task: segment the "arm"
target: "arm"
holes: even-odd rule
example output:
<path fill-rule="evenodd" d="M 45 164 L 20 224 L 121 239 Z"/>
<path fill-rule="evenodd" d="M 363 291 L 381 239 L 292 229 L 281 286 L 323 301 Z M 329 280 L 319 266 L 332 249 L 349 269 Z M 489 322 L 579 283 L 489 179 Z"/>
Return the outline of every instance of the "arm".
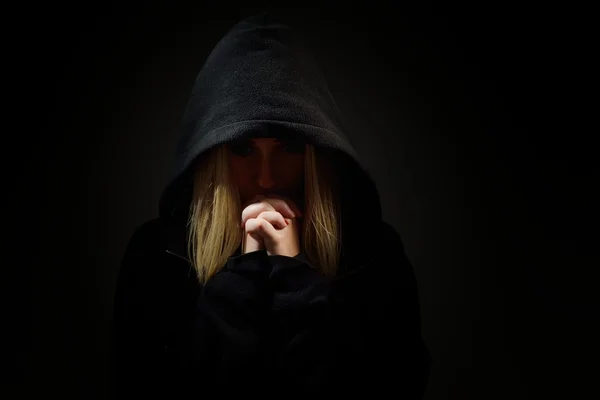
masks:
<path fill-rule="evenodd" d="M 152 397 L 177 398 L 206 384 L 213 385 L 224 384 L 220 392 L 235 388 L 234 383 L 254 382 L 254 377 L 263 370 L 262 336 L 264 315 L 269 309 L 270 301 L 264 300 L 264 286 L 268 277 L 261 272 L 266 263 L 266 252 L 256 252 L 230 258 L 226 266 L 202 287 L 192 277 L 188 278 L 189 264 L 164 252 L 160 239 L 160 230 L 155 227 L 142 226 L 132 237 L 123 258 L 115 296 L 113 330 L 113 346 L 114 394 L 117 399 Z M 265 311 L 261 312 L 261 304 Z"/>
<path fill-rule="evenodd" d="M 427 384 L 431 359 L 421 335 L 421 324 L 416 280 L 398 235 L 390 226 L 381 248 L 390 249 L 391 255 L 382 252 L 366 267 L 341 279 L 329 281 L 300 257 L 271 256 L 273 271 L 271 276 L 275 292 L 273 306 L 281 330 L 285 338 L 281 344 L 281 352 L 277 361 L 283 386 L 302 387 L 305 394 L 324 393 L 339 394 L 345 391 L 354 392 L 364 389 L 374 392 L 400 394 L 407 399 L 422 399 Z"/>
<path fill-rule="evenodd" d="M 159 243 L 157 225 L 152 226 L 145 224 L 135 232 L 129 242 L 121 262 L 114 300 L 113 327 L 113 382 L 115 399 L 125 399 L 148 395 L 156 388 L 156 384 L 164 381 L 165 355 L 162 348 L 160 321 L 153 309 L 154 296 L 152 292 L 154 283 L 151 277 L 155 258 L 150 253 L 150 249 L 157 248 Z"/>
<path fill-rule="evenodd" d="M 196 340 L 196 346 L 202 347 L 211 346 L 217 349 L 218 355 L 215 365 L 210 366 L 217 371 L 216 384 L 224 384 L 224 390 L 235 390 L 243 387 L 245 391 L 251 391 L 255 388 L 260 389 L 270 371 L 272 344 L 269 337 L 272 332 L 270 325 L 270 307 L 272 295 L 269 287 L 267 251 L 259 250 L 230 258 L 226 266 L 207 283 L 199 296 L 196 326 L 197 331 L 208 323 L 215 328 L 217 340 L 213 343 L 200 344 Z M 197 359 L 196 364 L 200 364 L 203 360 Z M 204 354 L 196 350 L 194 354 Z"/>

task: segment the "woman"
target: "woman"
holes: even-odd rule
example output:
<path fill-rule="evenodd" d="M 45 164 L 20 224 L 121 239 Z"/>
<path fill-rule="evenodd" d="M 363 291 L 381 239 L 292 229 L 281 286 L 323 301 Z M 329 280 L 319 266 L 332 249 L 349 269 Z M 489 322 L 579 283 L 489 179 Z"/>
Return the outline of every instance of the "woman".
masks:
<path fill-rule="evenodd" d="M 377 393 L 400 394 L 409 400 L 423 397 L 432 358 L 422 340 L 417 285 L 398 233 L 382 220 L 379 194 L 343 132 L 342 118 L 311 55 L 295 31 L 262 14 L 240 22 L 217 44 L 198 76 L 183 119 L 181 139 L 174 162 L 172 177 L 159 202 L 160 217 L 141 226 L 133 235 L 124 256 L 115 299 L 115 392 L 118 398 L 140 398 L 147 395 L 172 398 L 210 393 L 297 397 L 313 394 Z"/>

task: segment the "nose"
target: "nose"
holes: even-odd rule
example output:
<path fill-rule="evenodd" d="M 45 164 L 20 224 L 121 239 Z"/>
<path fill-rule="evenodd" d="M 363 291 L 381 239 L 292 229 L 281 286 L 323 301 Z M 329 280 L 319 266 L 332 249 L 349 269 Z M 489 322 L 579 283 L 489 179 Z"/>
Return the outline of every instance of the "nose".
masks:
<path fill-rule="evenodd" d="M 260 163 L 260 167 L 258 179 L 258 183 L 261 188 L 270 188 L 274 186 L 274 181 L 272 172 L 272 167 L 271 167 L 269 158 L 263 157 Z"/>

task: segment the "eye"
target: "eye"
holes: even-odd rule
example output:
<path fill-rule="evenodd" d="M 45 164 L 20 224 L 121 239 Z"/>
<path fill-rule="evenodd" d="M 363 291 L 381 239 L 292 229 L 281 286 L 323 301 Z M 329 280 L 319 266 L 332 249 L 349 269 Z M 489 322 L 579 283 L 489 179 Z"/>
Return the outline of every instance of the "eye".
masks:
<path fill-rule="evenodd" d="M 235 154 L 239 156 L 244 157 L 249 155 L 252 153 L 253 149 L 252 143 L 249 141 L 233 141 L 235 142 L 228 143 L 228 148 Z"/>

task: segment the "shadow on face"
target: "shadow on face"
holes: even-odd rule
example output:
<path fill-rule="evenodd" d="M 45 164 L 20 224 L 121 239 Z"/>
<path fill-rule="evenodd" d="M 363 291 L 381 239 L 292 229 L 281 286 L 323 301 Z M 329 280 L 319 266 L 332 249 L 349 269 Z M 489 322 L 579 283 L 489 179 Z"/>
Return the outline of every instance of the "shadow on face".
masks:
<path fill-rule="evenodd" d="M 306 144 L 304 140 L 253 137 L 238 139 L 227 144 L 230 171 L 231 176 L 239 191 L 241 203 L 244 204 L 255 196 L 272 194 L 290 197 L 301 207 L 304 185 L 304 175 Z"/>

